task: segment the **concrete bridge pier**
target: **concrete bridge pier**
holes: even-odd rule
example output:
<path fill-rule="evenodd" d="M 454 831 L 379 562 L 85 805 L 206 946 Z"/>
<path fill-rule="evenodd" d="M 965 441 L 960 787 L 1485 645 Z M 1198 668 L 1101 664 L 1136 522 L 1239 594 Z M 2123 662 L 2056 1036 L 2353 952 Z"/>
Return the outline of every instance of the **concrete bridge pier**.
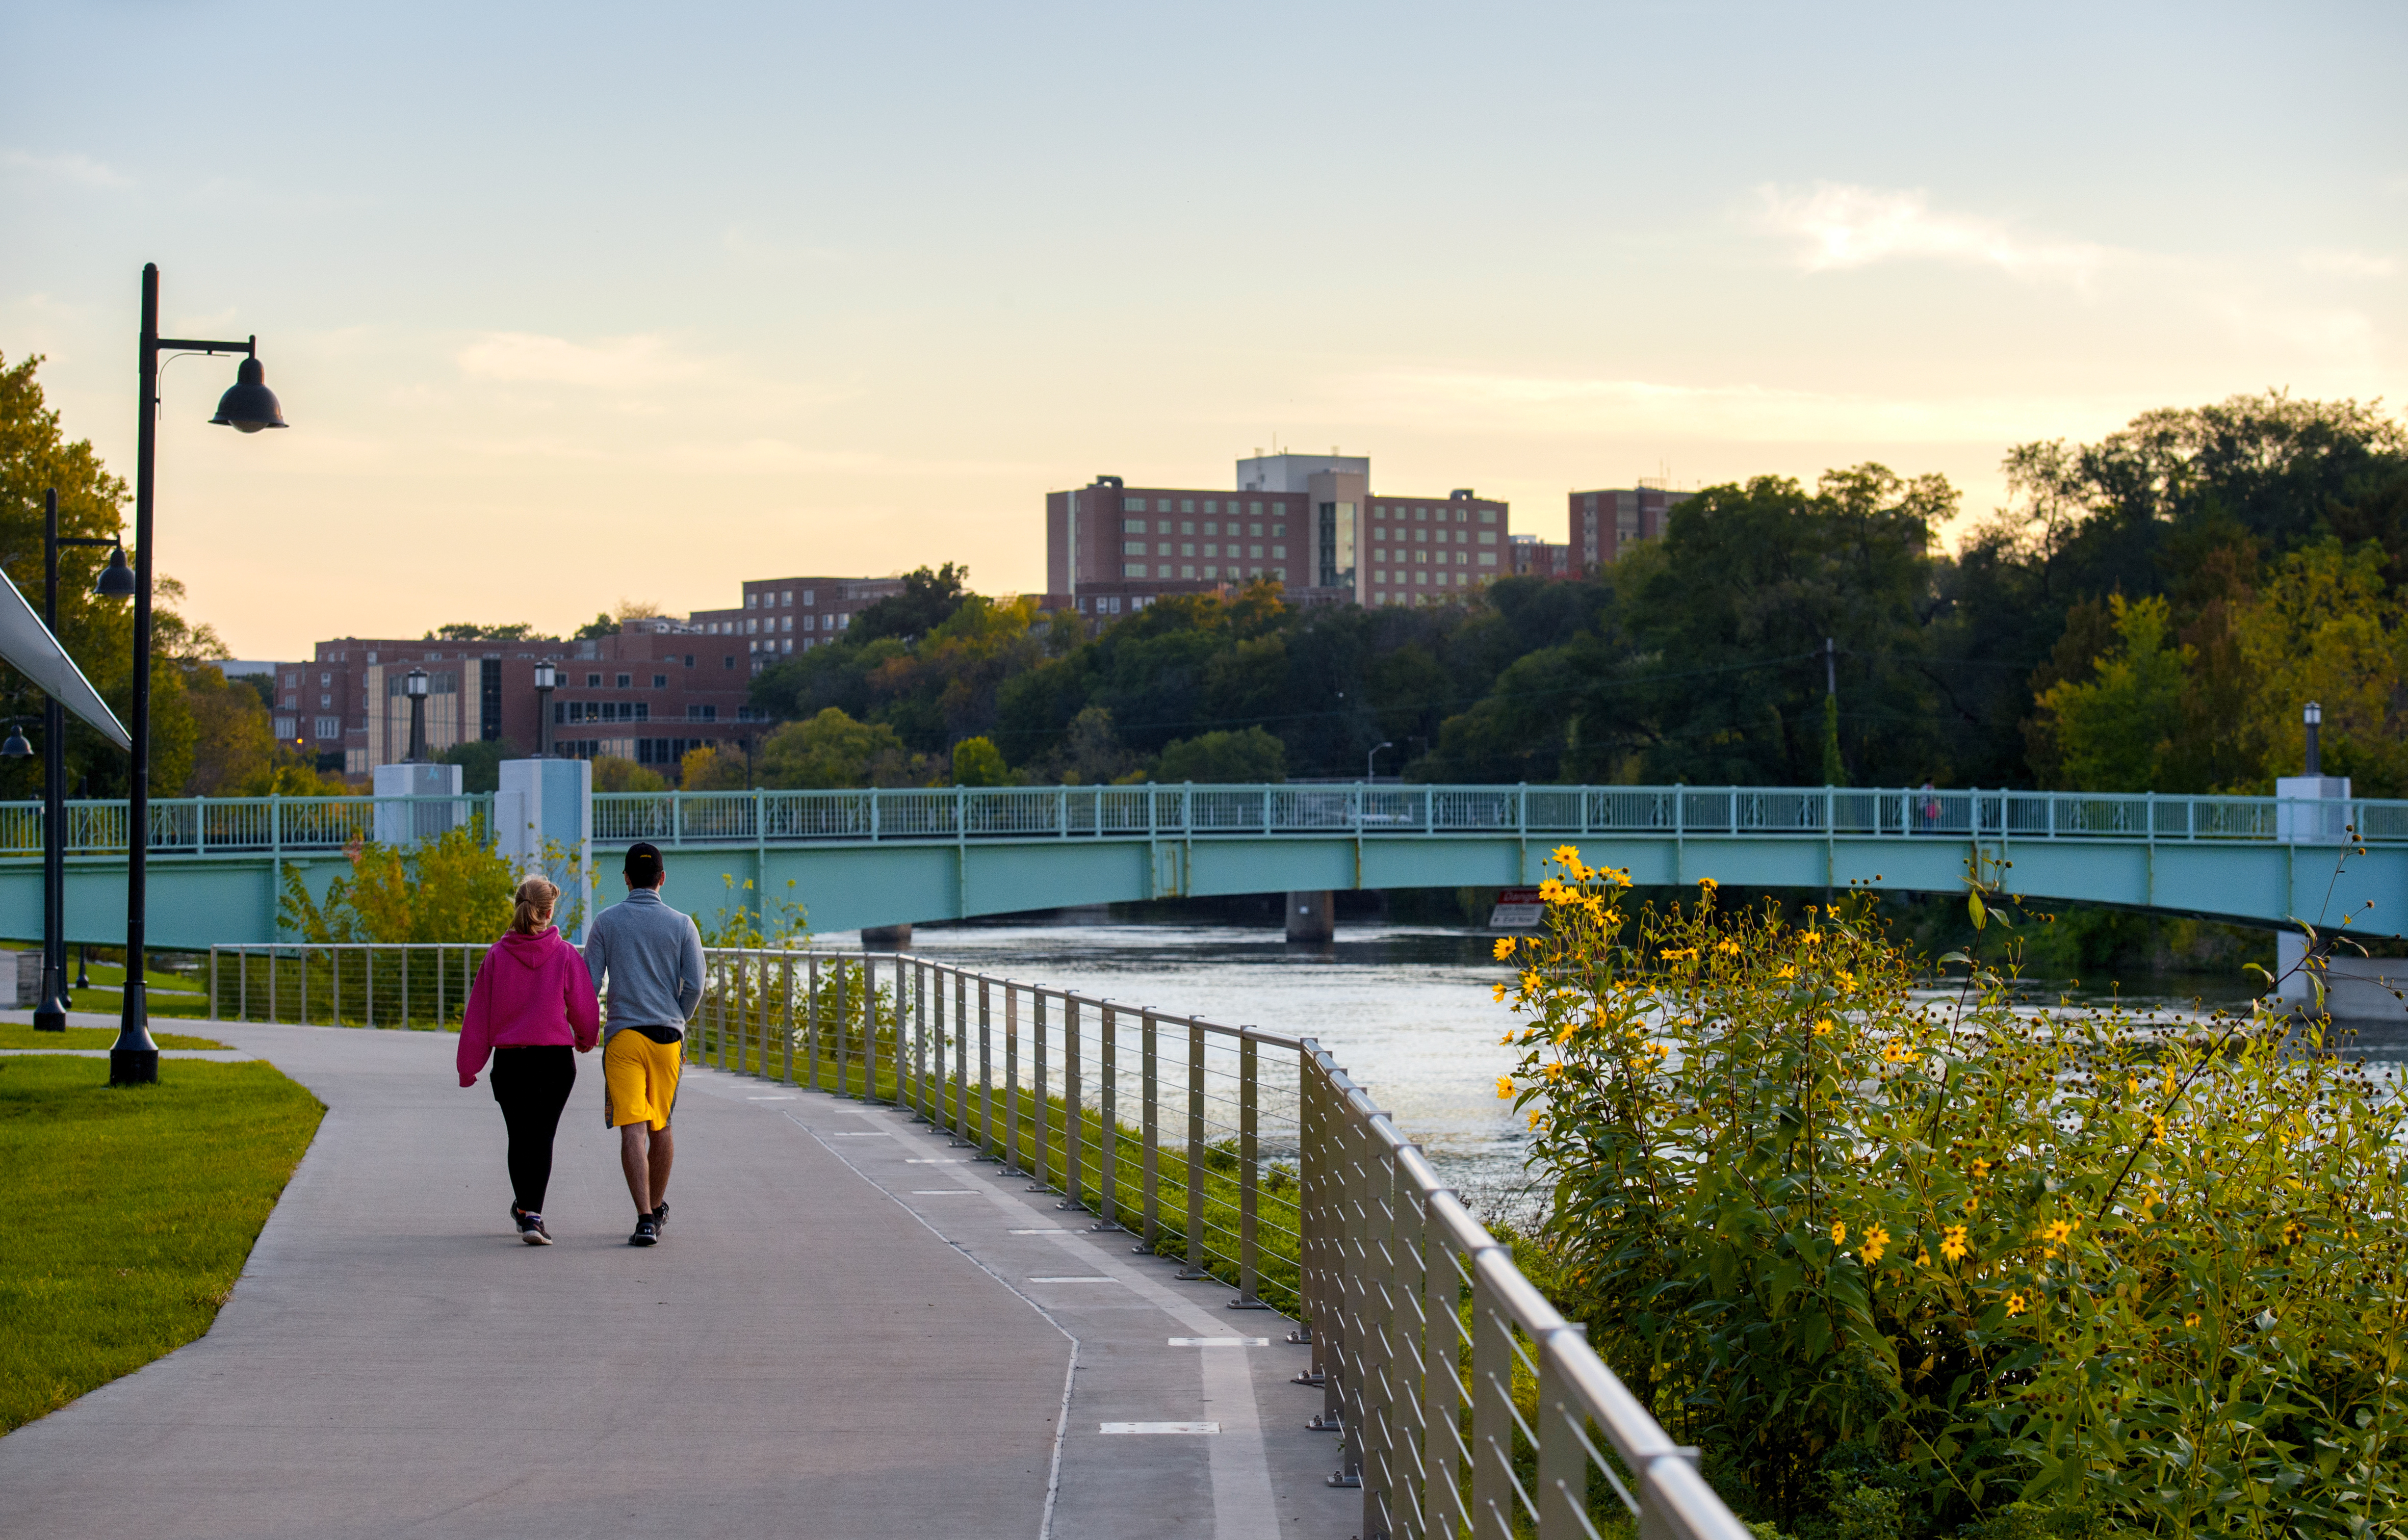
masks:
<path fill-rule="evenodd" d="M 1334 891 L 1292 891 L 1287 895 L 1285 913 L 1285 939 L 1290 942 L 1326 943 L 1334 939 L 1335 919 Z"/>
<path fill-rule="evenodd" d="M 860 933 L 864 951 L 898 952 L 909 950 L 912 942 L 912 924 L 906 922 L 894 925 L 864 927 Z"/>

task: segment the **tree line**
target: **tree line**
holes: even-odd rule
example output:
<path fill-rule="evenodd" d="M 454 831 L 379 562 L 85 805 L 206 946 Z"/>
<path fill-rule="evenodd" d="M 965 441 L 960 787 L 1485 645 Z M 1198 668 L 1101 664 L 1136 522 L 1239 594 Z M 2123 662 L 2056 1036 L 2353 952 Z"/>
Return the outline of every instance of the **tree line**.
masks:
<path fill-rule="evenodd" d="M 1874 463 L 1827 472 L 1813 487 L 1772 475 L 1705 489 L 1675 509 L 1662 536 L 1577 580 L 1503 578 L 1447 605 L 1412 608 L 1291 607 L 1273 585 L 1164 600 L 1105 624 L 968 591 L 962 568 L 922 569 L 840 637 L 764 672 L 752 699 L 777 721 L 752 767 L 760 785 L 976 784 L 1360 777 L 1367 767 L 1433 781 L 1953 785 L 2251 792 L 2299 768 L 2300 706 L 2323 703 L 2326 765 L 2370 795 L 2408 795 L 2401 649 L 2408 646 L 2408 431 L 2378 404 L 2296 400 L 2278 392 L 2146 413 L 2096 443 L 2031 442 L 2005 456 L 2010 502 L 1942 546 L 1961 496 L 1942 476 L 1905 477 Z"/>

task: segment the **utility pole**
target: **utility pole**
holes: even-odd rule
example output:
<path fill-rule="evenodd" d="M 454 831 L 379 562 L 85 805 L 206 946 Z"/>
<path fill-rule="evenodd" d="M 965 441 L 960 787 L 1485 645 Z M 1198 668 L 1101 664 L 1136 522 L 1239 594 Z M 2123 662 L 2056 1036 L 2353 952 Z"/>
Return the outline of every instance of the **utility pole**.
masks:
<path fill-rule="evenodd" d="M 1839 716 L 1836 689 L 1836 639 L 1827 635 L 1823 651 L 1826 664 L 1827 692 L 1824 711 L 1823 770 L 1826 786 L 1842 785 L 1845 777 L 1844 767 L 1840 754 L 1838 727 Z"/>

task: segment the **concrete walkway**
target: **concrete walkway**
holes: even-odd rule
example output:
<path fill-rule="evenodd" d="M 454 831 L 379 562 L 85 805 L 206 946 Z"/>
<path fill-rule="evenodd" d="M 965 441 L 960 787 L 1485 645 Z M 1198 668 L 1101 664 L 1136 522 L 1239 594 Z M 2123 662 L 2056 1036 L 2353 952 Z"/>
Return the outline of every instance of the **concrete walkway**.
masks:
<path fill-rule="evenodd" d="M 194 1022 L 194 1029 L 274 1062 L 325 1101 L 329 1113 L 208 1336 L 0 1441 L 0 1536 L 1196 1536 L 1340 1540 L 1356 1531 L 1356 1494 L 1326 1488 L 1335 1441 L 1303 1430 L 1320 1393 L 1286 1383 L 1304 1362 L 1278 1316 L 1226 1310 L 1226 1288 L 1170 1282 L 1171 1263 L 1131 1254 L 1126 1235 L 1091 1235 L 1045 1196 L 897 1112 L 694 1068 L 681 1100 L 670 1238 L 648 1251 L 624 1245 L 633 1216 L 600 1116 L 598 1061 L 586 1057 L 559 1138 L 548 1215 L 558 1245 L 526 1248 L 510 1232 L 502 1122 L 485 1086 L 458 1090 L 447 1034 Z M 1218 1424 L 1217 1433 L 1107 1434 L 1116 1421 Z M 1268 1346 L 1172 1346 L 1171 1338 L 1266 1338 Z"/>

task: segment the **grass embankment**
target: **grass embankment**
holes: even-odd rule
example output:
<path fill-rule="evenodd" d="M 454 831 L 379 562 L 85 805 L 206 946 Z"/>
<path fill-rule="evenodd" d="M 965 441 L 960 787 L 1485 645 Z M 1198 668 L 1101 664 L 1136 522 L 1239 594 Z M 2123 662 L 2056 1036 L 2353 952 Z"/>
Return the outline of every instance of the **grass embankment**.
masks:
<path fill-rule="evenodd" d="M 1102 1210 L 1101 1160 L 1109 1128 L 1096 1108 L 1082 1108 L 1077 1123 L 1081 1169 L 1077 1192 L 1067 1184 L 1069 1132 L 1063 1098 L 1044 1096 L 1046 1136 L 1040 1148 L 1037 1122 L 1039 1098 L 1025 1085 L 1011 1098 L 996 1084 L 985 1095 L 991 1123 L 982 1123 L 979 1090 L 931 1075 L 926 1091 L 928 1105 L 948 1128 L 960 1129 L 966 1095 L 969 1135 L 996 1156 L 1004 1152 L 1007 1117 L 1017 1116 L 1020 1166 L 1096 1213 Z M 1256 1190 L 1256 1297 L 1294 1316 L 1299 1305 L 1298 1192 L 1292 1165 L 1272 1162 L 1258 1175 Z M 1198 1184 L 1203 1201 L 1203 1265 L 1208 1274 L 1233 1286 L 1239 1283 L 1241 1219 L 1239 1161 L 1233 1137 L 1208 1145 Z M 1183 1259 L 1187 1254 L 1186 1219 L 1190 1166 L 1185 1154 L 1183 1113 L 1174 1126 L 1167 1105 L 1156 1149 L 1156 1254 Z M 1120 1123 L 1109 1130 L 1114 1145 L 1114 1220 L 1133 1233 L 1142 1233 L 1144 1210 L 1142 1131 Z M 793 1054 L 794 1083 L 842 1094 L 861 1094 L 867 1071 L 855 1026 L 843 1060 L 823 1052 L 814 1076 L 810 1057 L 797 1042 Z M 773 1033 L 767 1041 L 729 1031 L 726 1067 L 781 1081 L 786 1063 Z M 896 1064 L 889 1027 L 880 1029 L 875 1100 L 896 1102 L 898 1086 L 912 1110 L 920 1110 L 924 1093 L 910 1067 Z M 689 1028 L 690 1053 L 697 1062 L 721 1063 L 717 1032 L 707 1017 Z"/>
<path fill-rule="evenodd" d="M 0 1022 L 0 1048 L 41 1050 L 110 1048 L 119 1035 L 116 1028 L 69 1026 L 64 1032 L 37 1032 L 28 1023 Z M 223 1049 L 228 1045 L 195 1035 L 153 1031 L 151 1034 L 158 1048 L 179 1049 Z"/>
<path fill-rule="evenodd" d="M 309 1093 L 264 1062 L 173 1062 L 156 1086 L 112 1089 L 102 1083 L 91 1060 L 64 1057 L 0 1058 L 0 1166 L 22 1176 L 7 1248 L 0 1250 L 0 1335 L 9 1346 L 0 1361 L 0 1433 L 39 1417 L 204 1333 L 229 1293 L 258 1233 L 317 1127 L 324 1109 Z"/>
<path fill-rule="evenodd" d="M 205 972 L 201 977 L 147 966 L 144 972 L 149 1013 L 151 1017 L 205 1018 L 208 1016 Z M 70 991 L 70 1008 L 79 1011 L 114 1012 L 122 1004 L 125 969 L 122 962 L 104 962 L 94 959 L 83 965 L 90 983 L 83 989 Z M 68 978 L 73 980 L 79 961 L 70 953 Z"/>

